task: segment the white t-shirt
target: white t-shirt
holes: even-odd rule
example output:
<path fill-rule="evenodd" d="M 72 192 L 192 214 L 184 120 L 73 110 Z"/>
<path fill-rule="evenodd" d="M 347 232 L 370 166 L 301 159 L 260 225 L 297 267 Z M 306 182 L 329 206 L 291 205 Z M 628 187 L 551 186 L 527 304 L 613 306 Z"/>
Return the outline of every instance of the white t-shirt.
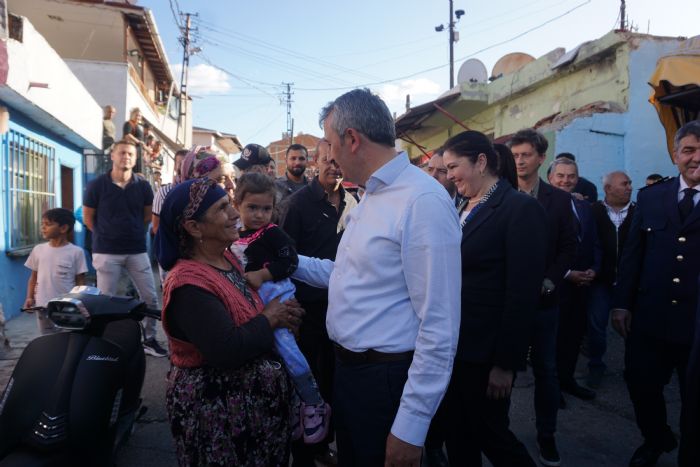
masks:
<path fill-rule="evenodd" d="M 71 243 L 65 245 L 61 247 L 51 247 L 47 242 L 34 247 L 25 264 L 30 270 L 37 271 L 37 284 L 35 290 L 35 306 L 46 306 L 48 301 L 58 296 L 69 292 L 75 285 L 75 276 L 87 272 L 87 266 L 83 249 Z"/>

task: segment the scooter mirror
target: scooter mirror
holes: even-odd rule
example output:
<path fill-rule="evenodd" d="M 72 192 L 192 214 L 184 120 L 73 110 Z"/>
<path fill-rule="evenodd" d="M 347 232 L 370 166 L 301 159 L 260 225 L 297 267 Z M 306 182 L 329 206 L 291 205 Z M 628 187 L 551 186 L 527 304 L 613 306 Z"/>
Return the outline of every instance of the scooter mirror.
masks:
<path fill-rule="evenodd" d="M 86 286 L 82 285 L 80 286 L 76 286 L 71 289 L 69 293 L 74 294 L 96 295 L 100 295 L 101 294 L 101 290 L 99 288 L 91 286 Z"/>
<path fill-rule="evenodd" d="M 61 298 L 49 301 L 47 306 L 48 316 L 51 321 L 57 326 L 64 329 L 73 330 L 80 330 L 85 329 L 90 322 L 90 314 L 81 300 L 69 297 Z"/>

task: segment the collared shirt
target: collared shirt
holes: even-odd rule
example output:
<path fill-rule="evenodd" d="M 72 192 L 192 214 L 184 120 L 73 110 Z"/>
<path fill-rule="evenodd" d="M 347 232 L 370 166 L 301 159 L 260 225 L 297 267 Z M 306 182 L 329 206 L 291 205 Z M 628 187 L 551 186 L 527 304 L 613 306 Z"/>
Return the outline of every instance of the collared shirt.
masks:
<path fill-rule="evenodd" d="M 693 195 L 693 205 L 696 206 L 700 199 L 700 184 L 691 187 L 687 184 L 682 176 L 679 176 L 679 182 L 680 180 L 679 186 L 678 199 L 679 203 L 683 198 L 685 194 L 684 194 L 683 190 L 687 188 L 692 188 L 699 191 Z"/>
<path fill-rule="evenodd" d="M 525 191 L 519 188 L 518 187 L 518 191 L 529 195 L 536 199 L 537 199 L 539 191 L 540 183 L 540 178 L 538 177 L 536 182 L 532 189 L 528 192 Z"/>
<path fill-rule="evenodd" d="M 439 183 L 410 163 L 405 153 L 401 153 L 374 173 L 367 182 L 365 194 L 356 208 L 349 213 L 347 227 L 341 240 L 335 262 L 300 256 L 299 268 L 293 277 L 318 287 L 329 285 L 329 305 L 326 323 L 331 340 L 357 353 L 370 349 L 391 353 L 415 350 L 398 411 L 391 430 L 395 436 L 411 444 L 422 445 L 430 423 L 449 381 L 458 339 L 460 318 L 461 260 L 460 248 L 461 234 L 454 206 L 447 193 Z"/>
<path fill-rule="evenodd" d="M 285 212 L 280 223 L 284 231 L 294 240 L 298 254 L 317 258 L 334 260 L 344 225 L 343 221 L 351 209 L 358 205 L 356 200 L 340 186 L 339 188 L 340 202 L 338 209 L 328 201 L 328 197 L 316 176 L 310 184 L 289 197 Z M 320 288 L 312 287 L 302 282 L 294 281 L 297 288 L 295 295 L 300 301 L 327 301 L 328 297 L 327 287 Z"/>
<path fill-rule="evenodd" d="M 153 193 L 149 183 L 142 177 L 134 173 L 129 181 L 123 188 L 113 182 L 110 171 L 89 182 L 83 200 L 83 206 L 95 209 L 92 249 L 94 253 L 115 254 L 139 254 L 147 251 L 146 244 L 146 226 L 144 222 L 144 209 L 148 206 L 152 206 L 153 198 Z"/>
<path fill-rule="evenodd" d="M 627 203 L 628 204 L 618 211 L 607 203 L 604 199 L 603 203 L 606 208 L 607 214 L 611 221 L 615 226 L 618 231 L 620 227 L 624 222 L 628 214 L 631 205 L 631 201 Z"/>

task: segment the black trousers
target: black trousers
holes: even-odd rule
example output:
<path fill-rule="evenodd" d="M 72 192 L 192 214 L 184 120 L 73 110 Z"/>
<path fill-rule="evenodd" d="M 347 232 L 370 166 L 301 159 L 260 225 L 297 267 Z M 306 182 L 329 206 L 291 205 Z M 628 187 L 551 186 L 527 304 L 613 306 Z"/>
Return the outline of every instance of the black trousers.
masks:
<path fill-rule="evenodd" d="M 648 336 L 638 330 L 634 329 L 634 318 L 633 329 L 626 341 L 625 364 L 625 379 L 635 412 L 636 421 L 646 442 L 661 445 L 670 430 L 667 421 L 666 402 L 663 394 L 664 386 L 669 383 L 674 370 L 677 371 L 681 390 L 682 420 L 686 393 L 686 371 L 691 346 L 672 343 Z"/>
<path fill-rule="evenodd" d="M 452 376 L 444 404 L 449 421 L 449 428 L 447 436 L 447 451 L 450 465 L 465 467 L 482 466 L 482 451 L 495 467 L 504 467 L 535 466 L 525 447 L 509 429 L 509 417 L 510 399 L 492 400 L 485 397 L 491 364 L 476 364 L 455 360 Z"/>
<path fill-rule="evenodd" d="M 335 366 L 335 360 L 333 345 L 328 336 L 325 321 L 328 303 L 324 301 L 299 301 L 306 313 L 299 331 L 299 337 L 298 341 L 299 347 L 309 363 L 312 372 L 318 384 L 320 392 L 325 402 L 332 404 L 333 382 Z M 315 456 L 327 450 L 329 444 L 333 442 L 334 434 L 333 411 L 331 411 L 331 427 L 327 436 L 322 442 L 312 445 L 304 444 L 303 439 L 292 443 L 291 450 L 293 460 L 292 467 L 315 467 Z"/>
<path fill-rule="evenodd" d="M 400 400 L 408 374 L 411 359 L 387 363 L 345 363 L 337 359 L 334 386 L 334 412 L 339 466 L 384 467 L 386 441 L 400 404 Z"/>
<path fill-rule="evenodd" d="M 683 407 L 683 413 L 681 431 L 682 435 L 679 452 L 679 467 L 697 467 L 700 463 L 700 333 L 700 316 L 697 316 L 698 326 L 696 326 L 696 332 L 693 347 L 691 351 L 687 370 L 686 393 L 686 397 Z"/>
<path fill-rule="evenodd" d="M 587 311 L 590 294 L 590 287 L 579 287 L 566 281 L 562 285 L 560 294 L 559 317 L 559 324 L 557 338 L 557 372 L 560 385 L 568 385 L 574 382 L 574 375 L 582 341 L 587 328 Z"/>

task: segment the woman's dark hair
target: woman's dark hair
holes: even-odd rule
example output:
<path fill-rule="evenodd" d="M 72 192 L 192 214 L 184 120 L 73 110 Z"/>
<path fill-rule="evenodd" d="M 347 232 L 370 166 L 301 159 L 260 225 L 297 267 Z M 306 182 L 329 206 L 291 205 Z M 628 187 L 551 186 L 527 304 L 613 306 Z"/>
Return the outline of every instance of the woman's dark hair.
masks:
<path fill-rule="evenodd" d="M 76 220 L 74 214 L 70 210 L 63 208 L 54 208 L 48 210 L 43 214 L 42 218 L 43 218 L 50 222 L 54 222 L 60 226 L 68 226 L 67 234 L 73 233 L 74 225 Z"/>
<path fill-rule="evenodd" d="M 498 168 L 499 176 L 509 182 L 514 189 L 518 190 L 517 172 L 513 155 L 509 147 L 503 144 L 494 144 L 494 148 L 498 154 Z"/>
<path fill-rule="evenodd" d="M 480 154 L 484 154 L 487 162 L 486 169 L 493 175 L 500 176 L 499 169 L 499 157 L 490 140 L 483 133 L 469 130 L 458 134 L 448 139 L 441 148 L 443 153 L 449 151 L 460 157 L 467 157 L 472 163 L 476 163 Z"/>
<path fill-rule="evenodd" d="M 248 172 L 241 176 L 236 183 L 236 189 L 234 197 L 234 201 L 238 204 L 242 203 L 246 195 L 251 194 L 271 194 L 273 199 L 273 207 L 276 200 L 276 188 L 273 180 L 265 174 L 259 173 L 252 173 Z"/>

